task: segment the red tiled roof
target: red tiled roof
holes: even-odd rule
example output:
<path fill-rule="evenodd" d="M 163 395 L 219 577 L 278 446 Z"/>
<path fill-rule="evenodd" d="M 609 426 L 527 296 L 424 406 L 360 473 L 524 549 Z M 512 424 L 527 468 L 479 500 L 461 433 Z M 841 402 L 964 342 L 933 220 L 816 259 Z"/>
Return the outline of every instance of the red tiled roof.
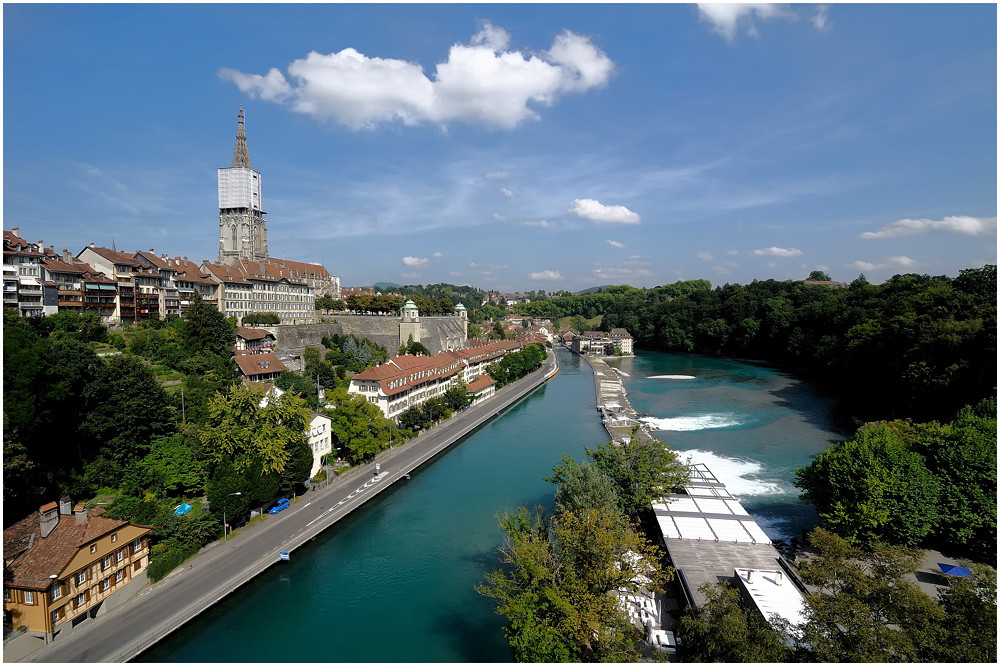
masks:
<path fill-rule="evenodd" d="M 496 381 L 492 379 L 489 375 L 483 374 L 478 377 L 467 385 L 467 392 L 472 393 L 478 393 L 492 385 L 496 384 Z"/>
<path fill-rule="evenodd" d="M 4 557 L 9 563 L 6 573 L 10 573 L 11 578 L 5 578 L 5 583 L 28 589 L 46 589 L 51 583 L 49 575 L 63 575 L 65 568 L 81 548 L 98 539 L 129 524 L 128 521 L 108 519 L 89 511 L 87 521 L 79 522 L 74 515 L 60 515 L 58 524 L 46 538 L 41 536 L 39 512 L 35 512 L 4 531 Z M 43 506 L 42 510 L 58 508 L 55 502 Z"/>
<path fill-rule="evenodd" d="M 257 340 L 273 336 L 268 330 L 261 329 L 237 327 L 235 333 L 237 336 L 247 340 Z"/>
<path fill-rule="evenodd" d="M 91 246 L 87 246 L 80 254 L 88 249 L 93 251 L 100 256 L 108 260 L 114 264 L 121 265 L 126 265 L 134 267 L 138 267 L 142 265 L 134 256 L 124 252 L 119 252 L 105 247 Z"/>
<path fill-rule="evenodd" d="M 253 377 L 275 373 L 280 373 L 286 369 L 284 365 L 273 352 L 258 354 L 238 356 L 235 359 L 243 375 L 252 380 Z"/>

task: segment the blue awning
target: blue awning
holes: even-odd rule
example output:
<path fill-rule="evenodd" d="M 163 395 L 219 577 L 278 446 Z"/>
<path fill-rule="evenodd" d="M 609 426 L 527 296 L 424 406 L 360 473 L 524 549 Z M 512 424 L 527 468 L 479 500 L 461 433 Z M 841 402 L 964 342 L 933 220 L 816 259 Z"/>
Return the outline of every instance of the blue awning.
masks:
<path fill-rule="evenodd" d="M 960 566 L 942 563 L 937 564 L 944 575 L 948 575 L 971 578 L 971 572 L 968 568 Z"/>

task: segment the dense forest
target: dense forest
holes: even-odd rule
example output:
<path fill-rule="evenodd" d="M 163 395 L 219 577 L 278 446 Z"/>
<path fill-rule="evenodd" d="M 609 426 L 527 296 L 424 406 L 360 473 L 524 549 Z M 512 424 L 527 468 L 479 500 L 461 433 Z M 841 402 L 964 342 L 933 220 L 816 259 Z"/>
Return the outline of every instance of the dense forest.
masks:
<path fill-rule="evenodd" d="M 515 306 L 519 313 L 550 318 L 578 315 L 589 318 L 603 313 L 602 330 L 624 326 L 642 349 L 756 359 L 797 372 L 840 393 L 852 413 L 865 420 L 890 418 L 949 419 L 961 408 L 996 393 L 996 265 L 981 268 L 963 270 L 956 278 L 910 274 L 895 276 L 880 285 L 871 284 L 861 276 L 844 288 L 793 281 L 755 281 L 747 285 L 727 284 L 714 288 L 705 280 L 686 281 L 650 289 L 637 289 L 626 286 L 610 287 L 599 293 L 560 297 Z"/>

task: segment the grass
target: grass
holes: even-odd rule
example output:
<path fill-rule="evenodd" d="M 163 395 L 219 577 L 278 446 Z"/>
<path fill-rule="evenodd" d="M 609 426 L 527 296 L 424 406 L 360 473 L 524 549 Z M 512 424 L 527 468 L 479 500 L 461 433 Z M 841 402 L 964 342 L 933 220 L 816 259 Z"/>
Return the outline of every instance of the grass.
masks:
<path fill-rule="evenodd" d="M 588 325 L 587 330 L 599 330 L 603 317 L 603 313 L 593 318 L 586 320 Z M 557 323 L 557 330 L 561 330 L 572 327 L 572 322 L 575 317 L 569 316 L 560 319 Z"/>

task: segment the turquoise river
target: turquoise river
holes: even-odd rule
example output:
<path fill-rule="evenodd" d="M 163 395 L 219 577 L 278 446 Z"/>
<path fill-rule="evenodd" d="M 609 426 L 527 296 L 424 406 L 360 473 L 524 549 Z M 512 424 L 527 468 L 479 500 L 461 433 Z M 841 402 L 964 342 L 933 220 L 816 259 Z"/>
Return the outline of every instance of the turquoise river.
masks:
<path fill-rule="evenodd" d="M 143 655 L 140 660 L 150 662 L 506 662 L 511 659 L 502 632 L 503 620 L 474 588 L 497 562 L 497 548 L 503 540 L 494 516 L 521 506 L 551 505 L 554 487 L 543 481 L 565 452 L 582 461 L 585 447 L 608 440 L 595 407 L 594 377 L 586 361 L 560 350 L 561 370 L 554 380 L 447 451 L 292 555 L 291 562 L 279 563 Z M 775 370 L 732 361 L 642 352 L 637 357 L 615 360 L 634 408 L 653 419 L 654 434 L 696 462 L 705 462 L 727 484 L 773 539 L 789 539 L 811 525 L 815 515 L 795 499 L 794 471 L 842 436 L 833 422 L 834 401 L 812 387 Z"/>

